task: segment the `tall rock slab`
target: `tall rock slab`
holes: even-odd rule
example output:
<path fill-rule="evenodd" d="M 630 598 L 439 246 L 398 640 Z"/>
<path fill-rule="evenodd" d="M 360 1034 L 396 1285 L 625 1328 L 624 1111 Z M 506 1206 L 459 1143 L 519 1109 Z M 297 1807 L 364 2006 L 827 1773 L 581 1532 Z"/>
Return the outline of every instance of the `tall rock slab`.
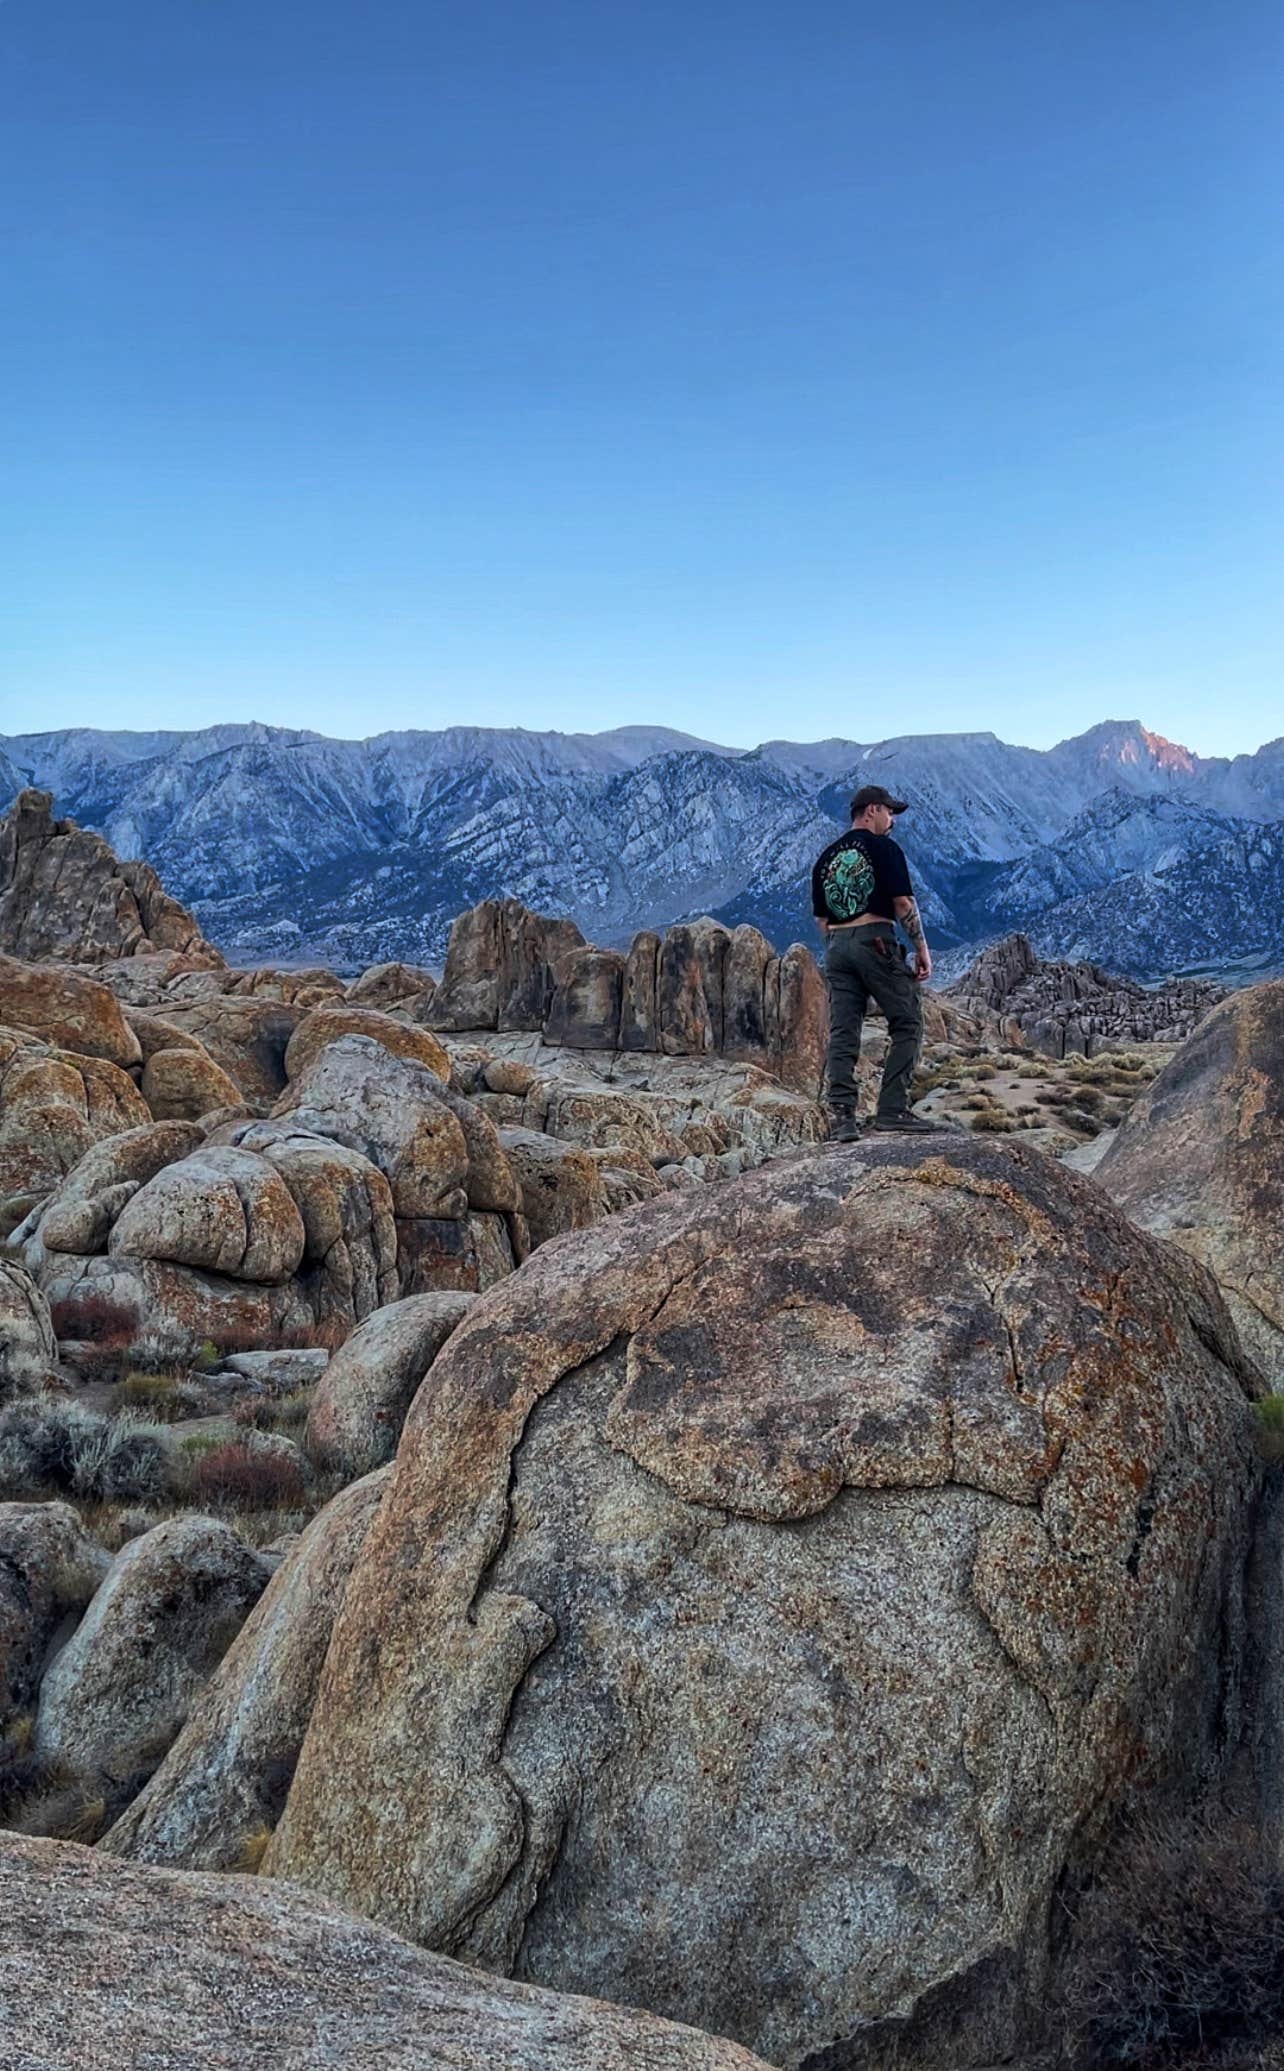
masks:
<path fill-rule="evenodd" d="M 1239 1732 L 1246 1582 L 1258 1484 L 1249 1393 L 1258 1385 L 1208 1273 L 1132 1227 L 1090 1183 L 1029 1152 L 960 1139 L 938 1149 L 894 1142 L 821 1152 L 713 1189 L 670 1195 L 536 1252 L 521 1273 L 477 1302 L 440 1354 L 410 1413 L 390 1484 L 340 1612 L 289 1799 L 264 1865 L 450 1953 L 559 1989 L 600 1992 L 731 2035 L 781 2066 L 854 2064 L 885 2027 L 963 2067 L 1019 2054 L 1042 1989 L 1049 1911 L 1065 1865 L 1142 1786 L 1190 1790 L 1216 1776 Z M 933 2027 L 943 1998 L 952 2002 L 948 2037 Z"/>
<path fill-rule="evenodd" d="M 1222 1285 L 1245 1341 L 1278 1389 L 1284 1389 L 1284 979 L 1232 993 L 1201 1022 L 1184 1046 L 1136 1101 L 1096 1170 L 1097 1180 L 1133 1219 L 1206 1263 Z"/>

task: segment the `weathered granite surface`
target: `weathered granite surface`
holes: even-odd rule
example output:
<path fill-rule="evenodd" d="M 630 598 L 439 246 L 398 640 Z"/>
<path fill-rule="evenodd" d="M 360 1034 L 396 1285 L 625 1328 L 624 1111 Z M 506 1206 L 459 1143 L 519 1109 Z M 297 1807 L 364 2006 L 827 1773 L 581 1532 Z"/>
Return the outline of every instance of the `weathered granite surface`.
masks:
<path fill-rule="evenodd" d="M 632 2002 L 732 2034 L 781 2064 L 855 2065 L 872 2031 L 891 2021 L 926 2045 L 947 1983 L 959 2022 L 951 2061 L 987 2064 L 1017 2049 L 1040 1990 L 1057 1879 L 1138 1789 L 1206 1785 L 1235 1741 L 1243 1704 L 1245 1582 L 1258 1485 L 1249 1394 L 1260 1388 L 1208 1273 L 1131 1226 L 1093 1185 L 1032 1152 L 960 1137 L 939 1147 L 891 1142 L 802 1155 L 721 1187 L 672 1195 L 552 1244 L 471 1308 L 412 1407 L 388 1491 L 339 1616 L 293 1785 L 265 1865 L 447 1951 L 563 1989 L 615 1990 Z"/>
<path fill-rule="evenodd" d="M 106 841 L 69 821 L 53 819 L 51 793 L 27 788 L 0 822 L 0 949 L 26 959 L 56 958 L 88 963 L 133 956 L 141 952 L 169 950 L 208 967 L 222 967 L 223 957 L 204 937 L 192 914 L 165 891 L 153 868 L 141 861 L 120 861 Z"/>
<path fill-rule="evenodd" d="M 505 1982 L 418 1949 L 363 1920 L 264 1879 L 180 1872 L 121 1862 L 73 1844 L 4 1837 L 0 1853 L 9 1918 L 0 1946 L 0 2062 L 30 2071 L 264 2071 L 424 2071 L 770 2071 L 734 2045 L 622 2008 Z"/>
<path fill-rule="evenodd" d="M 1284 1388 L 1284 979 L 1232 993 L 1202 1021 L 1191 1038 L 1137 1100 L 1096 1169 L 1099 1184 L 1139 1223 L 1206 1263 L 1220 1282 L 1244 1338 L 1279 1390 Z"/>

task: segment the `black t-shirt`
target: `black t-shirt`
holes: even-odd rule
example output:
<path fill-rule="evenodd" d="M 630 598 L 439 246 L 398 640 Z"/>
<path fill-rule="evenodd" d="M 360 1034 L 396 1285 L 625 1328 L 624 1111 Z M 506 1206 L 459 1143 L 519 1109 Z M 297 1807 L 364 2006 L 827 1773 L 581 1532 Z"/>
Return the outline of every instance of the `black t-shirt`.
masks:
<path fill-rule="evenodd" d="M 812 873 L 813 913 L 819 919 L 834 922 L 848 922 L 864 912 L 893 920 L 895 898 L 913 896 L 909 870 L 904 853 L 894 839 L 855 828 L 829 845 L 819 857 Z"/>

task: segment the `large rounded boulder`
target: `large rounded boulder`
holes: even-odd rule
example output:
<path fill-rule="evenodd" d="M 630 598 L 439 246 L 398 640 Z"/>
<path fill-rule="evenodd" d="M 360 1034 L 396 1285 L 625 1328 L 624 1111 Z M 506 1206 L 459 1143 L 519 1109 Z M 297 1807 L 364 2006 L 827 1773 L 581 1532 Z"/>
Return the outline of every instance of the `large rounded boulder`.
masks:
<path fill-rule="evenodd" d="M 1212 1010 L 1134 1105 L 1096 1170 L 1097 1180 L 1133 1219 L 1205 1262 L 1220 1280 L 1242 1336 L 1278 1388 L 1284 1388 L 1284 984 L 1284 978 L 1234 993 Z"/>
<path fill-rule="evenodd" d="M 72 1774 L 100 1781 L 110 1795 L 120 1786 L 139 1782 L 157 1766 L 183 1724 L 192 1703 L 237 1634 L 268 1580 L 268 1569 L 222 1521 L 200 1516 L 171 1518 L 129 1543 L 116 1559 L 75 1632 L 43 1677 L 35 1731 L 36 1752 Z"/>
<path fill-rule="evenodd" d="M 3 2064 L 17 2071 L 119 2071 L 119 2067 L 183 2067 L 183 2071 L 433 2071 L 771 2071 L 738 2047 L 626 2008 L 548 1993 L 479 1973 L 260 1878 L 205 1875 L 117 1862 L 83 1846 L 0 1836 L 7 1919 L 0 1947 Z"/>
<path fill-rule="evenodd" d="M 370 1473 L 394 1457 L 407 1412 L 434 1359 L 478 1297 L 470 1293 L 445 1291 L 409 1297 L 376 1310 L 350 1335 L 331 1360 L 314 1393 L 308 1412 L 305 1443 L 309 1456 L 322 1471 L 349 1480 Z"/>
<path fill-rule="evenodd" d="M 452 1954 L 558 1989 L 602 1993 L 733 2036 L 778 2064 L 845 2064 L 888 2021 L 943 2049 L 957 2065 L 992 2061 L 1020 2046 L 1026 2010 L 1036 2003 L 1057 1879 L 1140 1787 L 1207 1785 L 1236 1739 L 1249 1544 L 1259 1485 L 1249 1396 L 1258 1384 L 1208 1273 L 1131 1227 L 1091 1184 L 1032 1153 L 959 1139 L 934 1150 L 896 1141 L 811 1154 L 712 1189 L 673 1194 L 554 1244 L 477 1302 L 441 1352 L 409 1415 L 389 1488 L 340 1613 L 291 1791 L 265 1865 Z"/>
<path fill-rule="evenodd" d="M 267 1161 L 239 1148 L 209 1145 L 157 1173 L 126 1203 L 112 1230 L 108 1245 L 112 1256 L 165 1260 L 271 1286 L 288 1280 L 299 1266 L 305 1249 L 305 1231 L 300 1213 L 283 1178 Z"/>

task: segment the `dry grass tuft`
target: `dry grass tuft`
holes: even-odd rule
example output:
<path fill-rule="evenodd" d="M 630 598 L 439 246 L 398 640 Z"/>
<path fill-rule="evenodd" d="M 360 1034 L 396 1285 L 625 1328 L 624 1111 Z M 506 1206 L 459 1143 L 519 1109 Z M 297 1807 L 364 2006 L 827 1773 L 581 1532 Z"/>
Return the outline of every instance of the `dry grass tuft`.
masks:
<path fill-rule="evenodd" d="M 272 1837 L 273 1829 L 265 1824 L 261 1824 L 250 1831 L 243 1839 L 235 1866 L 238 1872 L 251 1875 L 258 1873 Z"/>
<path fill-rule="evenodd" d="M 1239 2053 L 1276 2036 L 1284 2020 L 1284 1882 L 1254 1825 L 1212 1811 L 1180 1818 L 1150 1818 L 1122 1836 L 1102 1878 L 1072 1909 L 1072 1951 L 1062 1978 L 1060 2008 L 1071 2062 L 1087 2071 L 1109 2066 L 1161 2071 L 1168 2066 L 1222 2063 L 1251 2061 Z"/>

